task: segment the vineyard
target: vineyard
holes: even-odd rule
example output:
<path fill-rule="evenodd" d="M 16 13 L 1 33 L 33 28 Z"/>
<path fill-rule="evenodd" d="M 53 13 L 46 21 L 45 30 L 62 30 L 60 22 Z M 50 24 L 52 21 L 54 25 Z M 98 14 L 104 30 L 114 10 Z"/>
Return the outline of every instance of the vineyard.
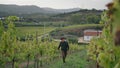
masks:
<path fill-rule="evenodd" d="M 18 18 L 14 16 L 8 16 L 10 17 L 6 18 L 5 25 L 6 23 L 6 27 L 4 26 L 2 21 L 0 21 L 0 44 L 1 42 L 0 47 L 0 67 L 5 68 L 30 68 L 31 64 L 33 66 L 31 67 L 37 68 L 42 67 L 44 65 L 50 64 L 50 62 L 54 60 L 56 58 L 60 57 L 60 52 L 57 48 L 59 44 L 59 42 L 57 42 L 50 40 L 46 39 L 45 41 L 40 41 L 42 40 L 38 38 L 38 34 L 36 34 L 35 33 L 33 28 L 32 30 L 31 28 L 31 30 L 30 33 L 31 32 L 34 33 L 34 36 L 36 35 L 36 37 L 35 37 L 31 40 L 31 34 L 29 34 L 29 32 L 30 31 L 28 31 L 23 27 L 24 29 L 22 30 L 24 34 L 24 30 L 26 33 L 28 32 L 26 35 L 25 41 L 20 41 L 20 38 L 18 37 L 18 33 L 20 30 L 20 28 L 16 28 L 14 24 L 12 23 L 17 20 L 18 20 Z M 76 44 L 70 44 L 70 53 L 77 52 L 75 51 L 79 51 L 84 48 L 82 47 L 81 47 Z M 34 28 L 36 29 L 35 30 L 39 30 L 41 28 Z M 29 28 L 30 30 L 30 27 L 25 27 L 27 28 Z M 51 29 L 49 28 L 45 30 Z M 51 30 L 53 30 L 52 27 Z"/>
<path fill-rule="evenodd" d="M 101 18 L 100 24 L 93 24 L 79 25 L 64 27 L 60 28 L 63 30 L 66 29 L 66 30 L 74 28 L 85 27 L 89 26 L 90 27 L 97 27 L 95 26 L 103 27 L 102 34 L 102 35 L 97 38 L 94 38 L 91 40 L 89 45 L 82 45 L 75 43 L 69 43 L 70 47 L 69 53 L 68 54 L 67 63 L 63 64 L 61 60 L 60 50 L 58 50 L 58 48 L 59 42 L 57 41 L 52 40 L 52 39 L 49 35 L 50 32 L 56 29 L 56 27 L 32 27 L 16 27 L 14 23 L 15 21 L 19 20 L 19 18 L 15 16 L 12 16 L 6 17 L 4 21 L 0 20 L 0 68 L 120 68 L 120 0 L 112 0 L 114 1 L 106 5 L 108 8 L 108 10 L 106 10 L 102 13 Z M 43 37 L 46 33 L 47 35 L 47 37 Z M 42 35 L 42 39 L 41 37 Z"/>
<path fill-rule="evenodd" d="M 91 59 L 95 61 L 96 61 L 97 65 L 97 68 L 102 68 L 100 67 L 107 68 L 120 68 L 120 46 L 119 48 L 120 42 L 120 0 L 113 0 L 113 2 L 109 3 L 108 5 L 107 3 L 108 10 L 103 13 L 101 17 L 102 17 L 100 23 L 104 25 L 104 27 L 102 35 L 101 34 L 100 38 L 95 38 L 93 39 L 88 47 L 88 53 L 89 59 Z"/>
<path fill-rule="evenodd" d="M 49 33 L 50 32 L 56 28 L 54 27 L 44 27 L 46 28 L 42 27 L 16 27 L 17 30 L 21 32 L 18 32 L 25 35 L 29 34 L 36 35 L 36 33 L 37 31 L 39 36 L 45 34 Z M 23 29 L 24 29 L 24 30 L 23 31 Z"/>

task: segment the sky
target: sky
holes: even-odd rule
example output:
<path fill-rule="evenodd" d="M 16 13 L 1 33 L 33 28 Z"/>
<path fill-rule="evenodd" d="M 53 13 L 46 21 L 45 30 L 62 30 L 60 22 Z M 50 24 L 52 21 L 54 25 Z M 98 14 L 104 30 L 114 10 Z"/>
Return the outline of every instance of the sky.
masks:
<path fill-rule="evenodd" d="M 0 4 L 10 4 L 25 5 L 35 5 L 41 7 L 47 7 L 57 9 L 62 9 L 77 8 L 92 9 L 92 8 L 99 9 L 106 9 L 106 6 L 105 5 L 113 0 L 0 0 Z"/>

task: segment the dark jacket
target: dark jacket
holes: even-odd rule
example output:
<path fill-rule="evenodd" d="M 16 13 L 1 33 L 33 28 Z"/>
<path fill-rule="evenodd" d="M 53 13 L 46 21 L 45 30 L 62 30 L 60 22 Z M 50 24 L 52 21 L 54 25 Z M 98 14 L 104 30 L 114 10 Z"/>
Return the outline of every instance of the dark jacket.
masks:
<path fill-rule="evenodd" d="M 69 45 L 67 41 L 63 41 L 65 42 L 60 42 L 60 43 L 58 47 L 58 50 L 61 46 L 61 50 L 67 51 L 68 49 L 69 51 Z"/>

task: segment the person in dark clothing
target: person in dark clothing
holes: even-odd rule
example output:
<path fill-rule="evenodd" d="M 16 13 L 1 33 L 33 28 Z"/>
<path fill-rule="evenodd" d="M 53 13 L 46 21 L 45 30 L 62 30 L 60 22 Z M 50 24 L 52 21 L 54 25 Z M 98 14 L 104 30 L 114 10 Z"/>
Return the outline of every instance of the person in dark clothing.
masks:
<path fill-rule="evenodd" d="M 64 63 L 65 63 L 66 55 L 67 57 L 67 52 L 69 49 L 69 45 L 67 41 L 66 42 L 65 38 L 61 38 L 61 41 L 58 47 L 58 51 L 61 47 L 62 57 Z"/>

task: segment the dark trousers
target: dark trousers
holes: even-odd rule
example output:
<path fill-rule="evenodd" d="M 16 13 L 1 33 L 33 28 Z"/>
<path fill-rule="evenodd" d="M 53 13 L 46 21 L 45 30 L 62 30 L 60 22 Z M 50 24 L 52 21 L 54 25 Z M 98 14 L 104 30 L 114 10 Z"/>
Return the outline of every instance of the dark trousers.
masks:
<path fill-rule="evenodd" d="M 62 50 L 62 57 L 64 64 L 65 62 L 65 60 L 67 55 L 67 51 L 66 50 Z"/>

